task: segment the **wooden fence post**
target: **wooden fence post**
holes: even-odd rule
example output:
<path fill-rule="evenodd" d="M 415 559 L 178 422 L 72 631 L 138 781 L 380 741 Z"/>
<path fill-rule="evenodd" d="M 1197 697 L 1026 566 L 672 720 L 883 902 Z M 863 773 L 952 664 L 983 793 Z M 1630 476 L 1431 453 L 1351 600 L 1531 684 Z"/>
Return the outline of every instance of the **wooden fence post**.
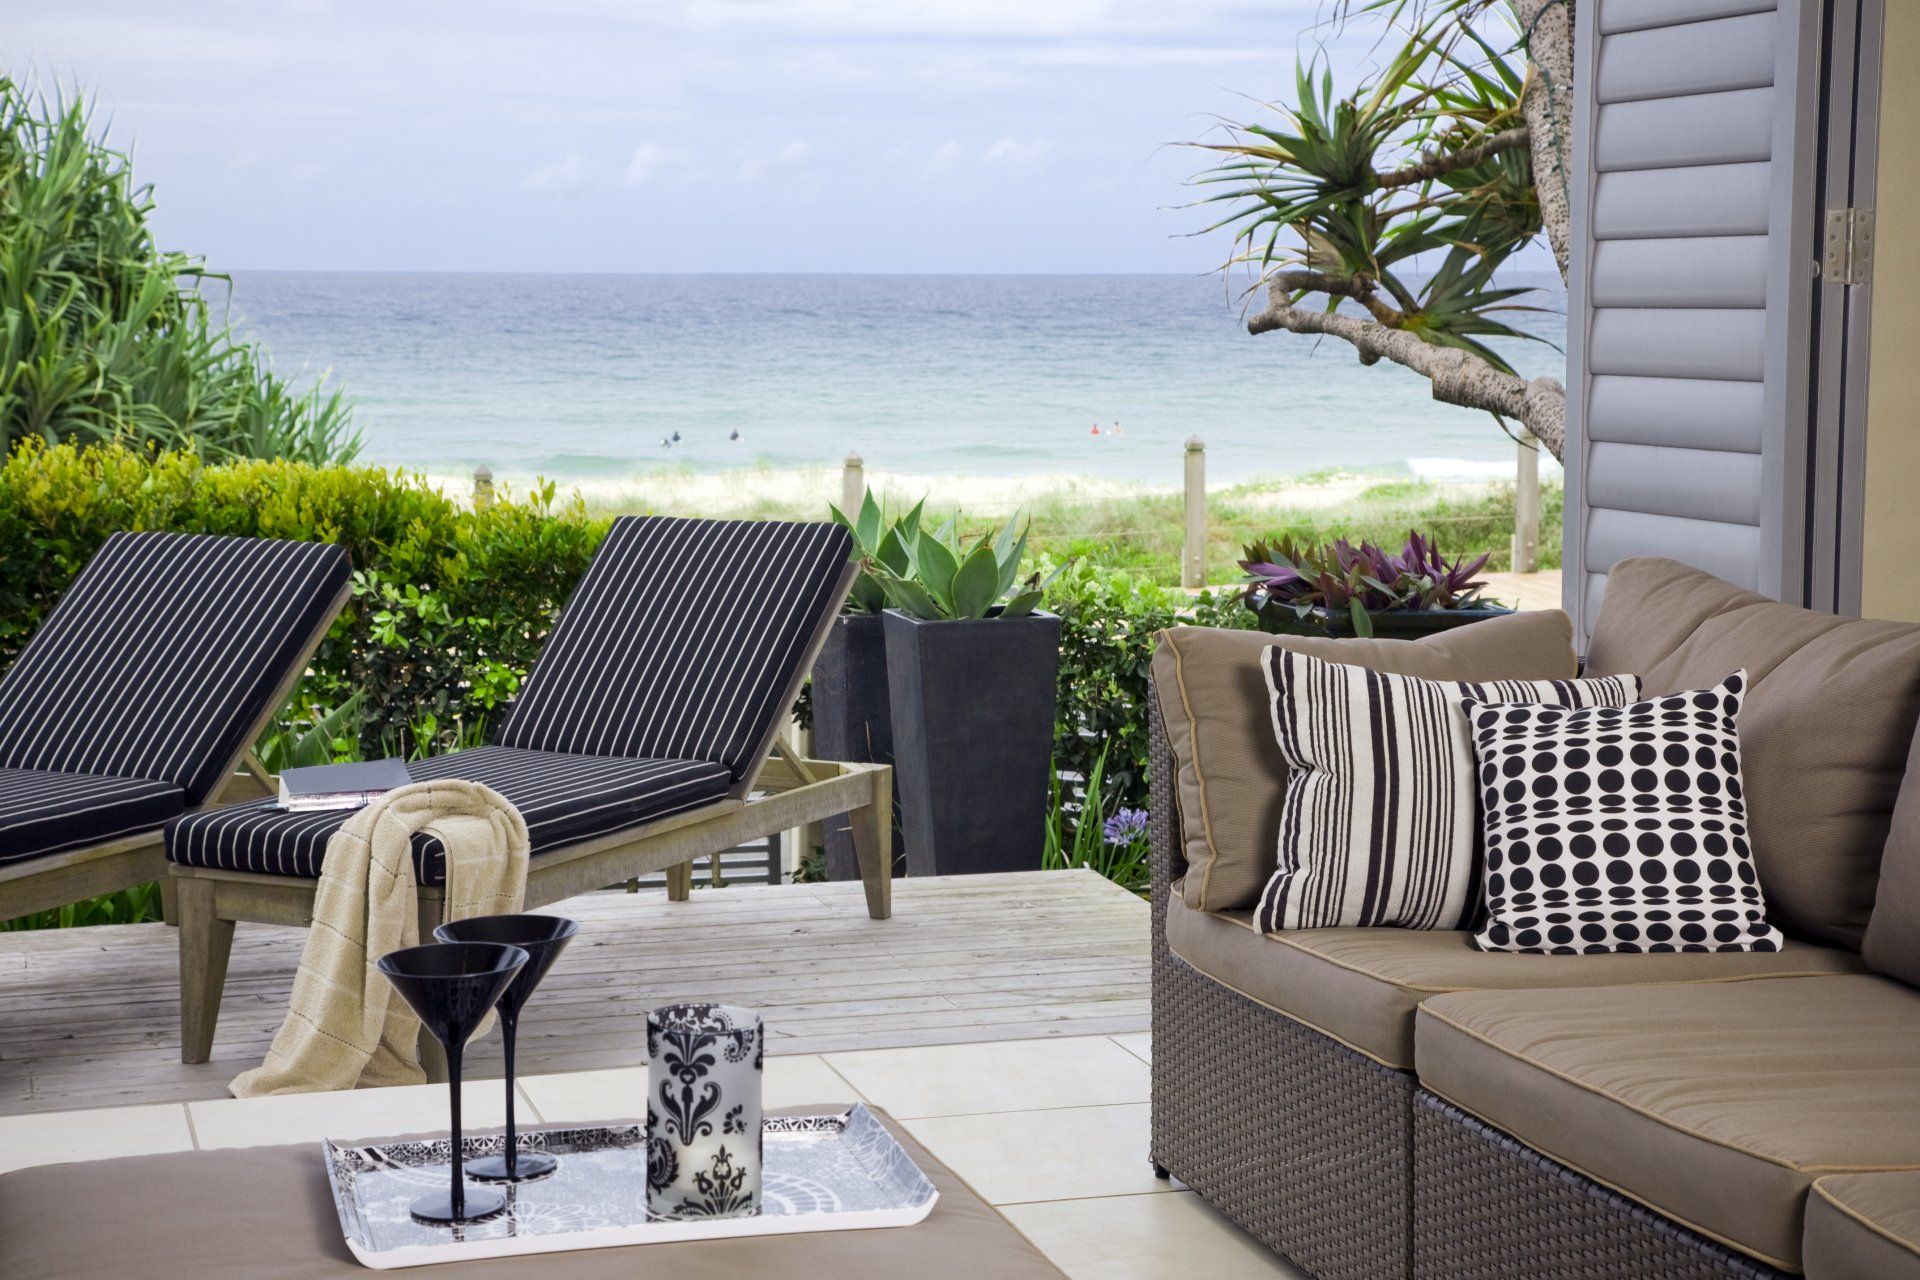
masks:
<path fill-rule="evenodd" d="M 863 501 L 866 488 L 862 458 L 858 453 L 850 452 L 844 461 L 841 494 L 841 511 L 850 519 L 857 519 Z"/>
<path fill-rule="evenodd" d="M 1181 582 L 1183 587 L 1196 588 L 1206 585 L 1205 555 L 1207 534 L 1206 519 L 1205 456 L 1203 441 L 1197 435 L 1189 438 L 1185 446 L 1185 521 L 1184 544 L 1181 565 Z"/>
<path fill-rule="evenodd" d="M 1533 573 L 1538 571 L 1541 512 L 1539 477 L 1539 450 L 1537 442 L 1531 434 L 1522 432 L 1518 444 L 1515 504 L 1515 528 L 1511 551 L 1512 571 L 1518 573 Z"/>
<path fill-rule="evenodd" d="M 473 507 L 477 510 L 483 510 L 491 505 L 494 497 L 493 478 L 490 469 L 483 465 L 475 468 L 473 475 Z"/>

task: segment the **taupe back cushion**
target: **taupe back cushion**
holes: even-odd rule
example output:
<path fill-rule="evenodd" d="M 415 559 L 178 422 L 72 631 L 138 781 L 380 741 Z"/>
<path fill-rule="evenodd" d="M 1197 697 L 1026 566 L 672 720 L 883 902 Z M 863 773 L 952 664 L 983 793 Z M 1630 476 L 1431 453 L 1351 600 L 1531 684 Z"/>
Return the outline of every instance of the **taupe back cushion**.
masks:
<path fill-rule="evenodd" d="M 1589 652 L 1590 669 L 1638 673 L 1647 698 L 1708 685 L 1742 667 L 1752 680 L 1739 720 L 1749 831 L 1770 914 L 1786 933 L 1858 950 L 1873 906 L 1881 856 L 1920 706 L 1920 626 L 1845 618 L 1782 604 L 1670 559 L 1635 558 L 1614 565 Z"/>
<path fill-rule="evenodd" d="M 1188 867 L 1183 889 L 1187 904 L 1200 910 L 1227 910 L 1253 905 L 1276 866 L 1279 823 L 1289 771 L 1275 739 L 1262 659 L 1269 645 L 1328 661 L 1425 679 L 1474 681 L 1565 679 L 1577 674 L 1570 619 L 1560 611 L 1542 611 L 1492 619 L 1414 640 L 1278 637 L 1259 632 L 1183 627 L 1160 632 L 1152 669 L 1166 732 L 1175 763 L 1182 838 Z"/>
<path fill-rule="evenodd" d="M 1910 747 L 1905 782 L 1900 788 L 1882 858 L 1871 919 L 1865 936 L 1864 957 L 1872 969 L 1920 987 L 1920 739 Z"/>

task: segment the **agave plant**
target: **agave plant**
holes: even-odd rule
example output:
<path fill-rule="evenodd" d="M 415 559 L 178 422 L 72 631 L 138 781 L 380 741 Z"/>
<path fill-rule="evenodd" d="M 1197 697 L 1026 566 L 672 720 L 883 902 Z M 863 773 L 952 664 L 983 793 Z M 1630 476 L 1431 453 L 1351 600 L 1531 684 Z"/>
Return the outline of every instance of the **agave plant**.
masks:
<path fill-rule="evenodd" d="M 906 575 L 911 568 L 906 545 L 917 535 L 924 499 L 899 518 L 890 517 L 869 487 L 865 492 L 857 516 L 850 518 L 837 507 L 829 504 L 832 520 L 849 531 L 856 545 L 862 567 L 849 593 L 846 610 L 854 613 L 879 614 L 887 605 L 887 594 L 876 570 L 883 569 L 894 575 Z"/>
<path fill-rule="evenodd" d="M 1371 613 L 1391 610 L 1442 611 L 1478 607 L 1488 583 L 1475 577 L 1490 559 L 1485 552 L 1470 561 L 1448 559 L 1440 550 L 1434 537 L 1411 530 L 1404 546 L 1395 554 L 1364 540 L 1357 548 L 1344 538 L 1322 545 L 1303 544 L 1288 535 L 1275 542 L 1255 542 L 1246 548 L 1240 564 L 1248 579 L 1241 595 L 1256 612 L 1272 604 L 1287 608 L 1303 619 L 1317 611 L 1350 616 L 1356 635 L 1373 635 Z"/>
<path fill-rule="evenodd" d="M 1009 619 L 1030 615 L 1042 600 L 1045 591 L 1064 566 L 1043 577 L 1036 572 L 1023 580 L 1018 576 L 1028 537 L 1024 529 L 1016 533 L 1017 519 L 968 543 L 959 534 L 953 517 L 931 532 L 919 526 L 916 506 L 911 527 L 904 520 L 896 526 L 905 560 L 874 555 L 866 560 L 864 571 L 878 582 L 889 605 L 914 618 L 927 621 L 997 617 Z"/>

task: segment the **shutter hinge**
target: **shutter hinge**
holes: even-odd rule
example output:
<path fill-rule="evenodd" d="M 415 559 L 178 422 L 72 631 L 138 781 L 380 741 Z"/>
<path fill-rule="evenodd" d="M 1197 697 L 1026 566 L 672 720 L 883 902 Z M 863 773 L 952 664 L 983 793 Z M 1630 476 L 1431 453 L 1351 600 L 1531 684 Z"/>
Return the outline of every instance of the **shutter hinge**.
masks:
<path fill-rule="evenodd" d="M 1865 284 L 1871 282 L 1874 242 L 1874 211 L 1869 208 L 1828 209 L 1825 216 L 1821 278 L 1827 282 L 1844 285 Z"/>

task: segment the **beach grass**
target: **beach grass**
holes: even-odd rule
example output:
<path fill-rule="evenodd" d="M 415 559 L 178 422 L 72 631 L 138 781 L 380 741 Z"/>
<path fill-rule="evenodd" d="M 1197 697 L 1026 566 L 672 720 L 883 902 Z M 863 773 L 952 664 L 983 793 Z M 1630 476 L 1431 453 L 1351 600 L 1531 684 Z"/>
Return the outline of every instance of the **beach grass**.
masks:
<path fill-rule="evenodd" d="M 1412 529 L 1433 534 L 1450 557 L 1490 553 L 1489 570 L 1510 570 L 1515 514 L 1512 484 L 1456 484 L 1401 477 L 1330 472 L 1221 487 L 1208 491 L 1207 579 L 1217 585 L 1236 581 L 1243 546 L 1252 541 L 1284 534 L 1321 541 L 1342 537 L 1398 546 Z M 964 532 L 989 530 L 1015 512 L 1030 524 L 1029 548 L 1035 555 L 1056 560 L 1073 557 L 1132 572 L 1164 585 L 1177 585 L 1184 529 L 1184 497 L 1173 489 L 1065 483 L 1027 487 L 1015 504 L 979 493 L 979 480 L 944 488 L 938 480 L 875 477 L 877 486 L 896 505 L 926 497 L 928 517 L 938 522 L 956 513 Z M 728 493 L 724 511 L 714 511 L 711 492 L 637 482 L 629 492 L 602 489 L 585 495 L 590 511 L 610 515 L 645 512 L 761 519 L 816 519 L 826 513 L 825 476 L 810 484 L 738 484 Z M 1557 481 L 1542 481 L 1540 568 L 1559 568 L 1562 491 Z M 947 490 L 970 489 L 975 500 L 942 502 Z"/>

